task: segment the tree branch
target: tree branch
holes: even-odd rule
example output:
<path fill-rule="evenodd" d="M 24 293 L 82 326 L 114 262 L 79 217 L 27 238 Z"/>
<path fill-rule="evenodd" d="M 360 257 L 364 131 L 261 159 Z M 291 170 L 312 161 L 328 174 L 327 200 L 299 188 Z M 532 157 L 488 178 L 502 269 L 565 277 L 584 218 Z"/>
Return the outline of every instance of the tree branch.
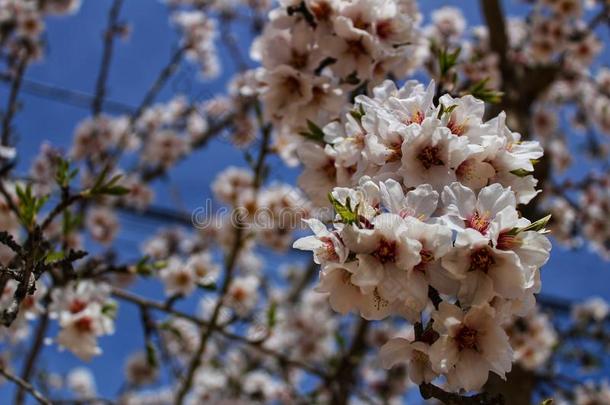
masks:
<path fill-rule="evenodd" d="M 92 103 L 92 115 L 96 116 L 100 114 L 102 110 L 103 102 L 106 92 L 106 85 L 109 73 L 113 50 L 113 43 L 116 31 L 120 9 L 124 0 L 114 0 L 108 16 L 108 24 L 104 34 L 104 40 L 103 53 L 96 85 L 95 96 Z"/>
<path fill-rule="evenodd" d="M 53 405 L 52 402 L 47 399 L 29 383 L 20 377 L 16 376 L 11 373 L 0 367 L 0 374 L 17 385 L 19 388 L 19 390 L 30 393 L 40 404 L 47 405 Z"/>

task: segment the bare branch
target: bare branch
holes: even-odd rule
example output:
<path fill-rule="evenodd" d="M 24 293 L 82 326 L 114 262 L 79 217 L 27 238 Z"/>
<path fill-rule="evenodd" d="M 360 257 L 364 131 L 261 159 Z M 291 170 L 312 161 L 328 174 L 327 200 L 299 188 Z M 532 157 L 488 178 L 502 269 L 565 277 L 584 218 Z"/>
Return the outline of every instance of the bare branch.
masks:
<path fill-rule="evenodd" d="M 10 141 L 11 129 L 11 123 L 17 110 L 17 100 L 22 81 L 22 79 L 26 69 L 29 57 L 27 49 L 23 49 L 20 53 L 16 68 L 15 75 L 14 75 L 6 109 L 2 122 L 1 146 L 8 146 Z"/>
<path fill-rule="evenodd" d="M 103 102 L 106 92 L 106 85 L 109 73 L 112 58 L 114 37 L 116 36 L 119 13 L 123 2 L 123 0 L 114 0 L 113 4 L 110 10 L 108 18 L 108 24 L 104 34 L 104 40 L 103 53 L 96 85 L 95 97 L 92 103 L 92 113 L 95 117 L 100 114 L 102 110 Z"/>
<path fill-rule="evenodd" d="M 52 405 L 52 402 L 47 399 L 29 383 L 20 377 L 16 376 L 11 373 L 0 367 L 0 374 L 17 385 L 19 389 L 29 393 L 41 404 L 48 405 Z"/>

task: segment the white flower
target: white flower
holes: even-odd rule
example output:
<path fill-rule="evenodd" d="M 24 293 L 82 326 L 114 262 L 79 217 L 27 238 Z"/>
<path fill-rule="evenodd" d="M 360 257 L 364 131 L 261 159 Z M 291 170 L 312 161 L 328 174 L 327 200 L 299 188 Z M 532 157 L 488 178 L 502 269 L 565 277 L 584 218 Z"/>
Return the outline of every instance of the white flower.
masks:
<path fill-rule="evenodd" d="M 440 126 L 440 121 L 435 118 L 426 118 L 420 126 L 410 126 L 406 129 L 409 133 L 406 140 L 402 145 L 402 166 L 400 170 L 404 185 L 408 187 L 415 187 L 421 184 L 430 184 L 438 191 L 455 180 L 454 170 L 473 152 L 466 138 L 453 136 L 448 128 Z"/>
<path fill-rule="evenodd" d="M 78 367 L 71 370 L 70 371 L 67 376 L 67 387 L 81 398 L 90 398 L 95 397 L 97 391 L 94 376 L 88 368 Z"/>
<path fill-rule="evenodd" d="M 254 275 L 247 275 L 249 276 L 236 277 L 230 285 L 227 294 L 227 300 L 226 305 L 234 310 L 241 316 L 247 315 L 255 306 L 258 298 L 258 290 L 260 282 L 258 277 Z"/>
<path fill-rule="evenodd" d="M 572 318 L 581 322 L 591 320 L 598 322 L 602 321 L 607 317 L 610 312 L 610 307 L 604 299 L 600 297 L 592 297 L 582 303 L 575 305 L 572 311 Z"/>
<path fill-rule="evenodd" d="M 93 357 L 101 354 L 102 350 L 97 343 L 98 336 L 113 333 L 113 325 L 111 320 L 103 314 L 101 306 L 97 303 L 93 303 L 88 305 L 85 309 L 77 313 L 69 313 L 63 312 L 60 317 L 59 322 L 61 329 L 57 337 L 57 342 L 60 346 L 69 350 L 83 360 L 88 361 Z"/>
<path fill-rule="evenodd" d="M 412 382 L 418 385 L 431 382 L 438 374 L 432 368 L 428 354 L 430 349 L 430 345 L 422 341 L 413 341 L 412 339 L 400 337 L 394 337 L 384 344 L 379 353 L 383 367 L 387 369 L 391 368 L 400 363 L 405 363 L 407 366 L 407 371 Z"/>
<path fill-rule="evenodd" d="M 346 259 L 349 252 L 344 245 L 336 231 L 330 232 L 323 223 L 316 219 L 307 219 L 302 221 L 307 223 L 316 236 L 304 237 L 294 242 L 293 248 L 303 250 L 312 250 L 315 263 L 320 264 L 324 264 L 327 262 L 338 262 L 343 263 Z"/>
<path fill-rule="evenodd" d="M 187 266 L 179 259 L 175 257 L 171 257 L 168 261 L 165 267 L 159 273 L 161 279 L 165 287 L 165 292 L 167 296 L 172 296 L 177 295 L 188 296 L 193 292 L 197 285 L 197 278 L 193 267 Z"/>
<path fill-rule="evenodd" d="M 444 188 L 441 197 L 445 208 L 446 216 L 450 224 L 454 225 L 456 229 L 473 229 L 484 235 L 488 235 L 491 226 L 499 213 L 505 210 L 516 213 L 516 200 L 514 194 L 510 189 L 506 189 L 497 183 L 484 188 L 479 192 L 478 196 L 469 188 L 465 187 L 459 183 L 453 183 Z"/>
<path fill-rule="evenodd" d="M 131 384 L 138 386 L 154 382 L 158 376 L 158 368 L 151 365 L 147 354 L 143 352 L 136 352 L 129 357 L 125 365 L 125 379 Z"/>
<path fill-rule="evenodd" d="M 433 327 L 441 336 L 430 346 L 429 355 L 433 371 L 447 375 L 448 386 L 455 390 L 462 388 L 467 391 L 481 389 L 487 380 L 489 370 L 505 379 L 505 374 L 511 370 L 512 358 L 512 351 L 506 334 L 494 318 L 494 311 L 488 306 L 472 307 L 466 314 L 459 307 L 442 301 L 438 310 L 432 314 L 434 320 Z"/>

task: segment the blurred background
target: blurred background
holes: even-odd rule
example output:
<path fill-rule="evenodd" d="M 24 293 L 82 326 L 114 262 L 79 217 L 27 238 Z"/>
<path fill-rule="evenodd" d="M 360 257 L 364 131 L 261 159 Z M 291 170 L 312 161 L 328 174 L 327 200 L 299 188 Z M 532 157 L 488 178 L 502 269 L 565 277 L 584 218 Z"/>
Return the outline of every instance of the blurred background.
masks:
<path fill-rule="evenodd" d="M 77 13 L 66 17 L 46 19 L 45 37 L 47 48 L 44 59 L 31 65 L 26 72 L 21 96 L 22 106 L 14 122 L 20 156 L 17 172 L 26 175 L 43 142 L 50 141 L 54 146 L 69 148 L 77 123 L 90 115 L 89 109 L 102 52 L 102 37 L 111 0 L 85 0 Z M 125 258 L 138 258 L 142 241 L 146 241 L 159 226 L 188 226 L 191 212 L 211 198 L 210 184 L 219 171 L 230 165 L 245 166 L 244 154 L 221 135 L 180 163 L 167 176 L 154 181 L 156 200 L 148 215 L 121 212 L 121 228 L 118 238 L 119 254 Z M 111 115 L 132 112 L 178 46 L 179 36 L 169 19 L 167 6 L 160 1 L 126 0 L 119 18 L 128 23 L 131 31 L 127 38 L 116 42 L 107 88 L 105 111 Z M 589 251 L 586 246 L 568 250 L 555 242 L 550 261 L 542 270 L 543 295 L 548 301 L 562 303 L 597 295 L 610 301 L 610 265 L 598 255 Z M 128 354 L 142 347 L 141 329 L 129 327 L 140 318 L 136 308 L 123 302 L 119 311 L 116 334 L 100 339 L 104 354 L 86 364 L 95 374 L 101 396 L 114 396 L 121 390 L 123 362 Z M 178 94 L 202 101 L 224 92 L 231 77 L 239 69 L 221 37 L 219 51 L 221 66 L 221 74 L 213 80 L 198 79 L 197 67 L 187 61 L 181 63 L 177 72 L 159 95 L 157 102 L 167 101 Z M 84 363 L 69 353 L 59 353 L 56 345 L 48 345 L 43 351 L 41 362 L 62 373 Z M 424 16 L 429 17 L 430 11 L 444 5 L 454 5 L 461 8 L 470 24 L 481 24 L 477 2 L 427 0 L 419 2 Z M 254 34 L 248 25 L 235 21 L 228 27 L 246 64 L 251 68 L 257 65 L 247 57 Z M 299 169 L 290 169 L 277 159 L 272 157 L 270 179 L 295 184 Z M 142 282 L 134 289 L 153 297 L 163 297 L 162 288 L 158 282 Z M 272 272 L 287 259 L 268 252 L 265 256 L 267 270 Z M 507 14 L 520 14 L 525 6 L 520 2 L 506 1 Z M 576 163 L 566 175 L 577 177 L 586 171 L 588 163 Z M 13 388 L 4 384 L 0 389 L 0 403 L 6 403 Z M 8 89 L 5 81 L 0 84 L 0 98 L 7 99 Z M 607 49 L 598 62 L 604 65 L 610 64 L 609 54 Z M 308 257 L 293 252 L 294 260 L 306 261 Z M 192 306 L 194 302 L 187 300 L 179 306 Z M 573 146 L 579 148 L 577 136 Z"/>

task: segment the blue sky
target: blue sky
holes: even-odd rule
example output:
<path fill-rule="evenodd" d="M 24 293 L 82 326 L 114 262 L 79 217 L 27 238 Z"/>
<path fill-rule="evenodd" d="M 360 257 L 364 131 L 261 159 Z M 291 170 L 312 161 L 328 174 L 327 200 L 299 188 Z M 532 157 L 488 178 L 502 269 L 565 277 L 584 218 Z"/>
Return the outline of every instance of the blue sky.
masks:
<path fill-rule="evenodd" d="M 121 16 L 132 25 L 133 30 L 130 38 L 124 42 L 117 41 L 110 75 L 107 95 L 109 99 L 135 106 L 166 63 L 176 45 L 177 38 L 168 20 L 166 7 L 159 1 L 130 0 L 125 2 Z M 101 38 L 111 0 L 85 0 L 78 15 L 66 18 L 52 18 L 47 21 L 48 50 L 44 61 L 28 68 L 26 78 L 88 93 L 93 93 L 101 52 Z M 203 204 L 204 199 L 210 196 L 209 185 L 217 173 L 229 164 L 244 165 L 242 154 L 221 139 L 215 141 L 204 150 L 198 151 L 174 170 L 168 180 L 157 182 L 158 205 L 175 206 L 177 198 L 186 212 Z M 49 140 L 55 145 L 67 147 L 78 122 L 89 115 L 89 110 L 23 94 L 21 98 L 24 106 L 15 120 L 19 138 L 20 161 L 19 170 L 26 171 L 43 140 Z M 571 252 L 555 245 L 550 261 L 543 270 L 543 293 L 574 300 L 596 294 L 610 300 L 610 265 L 585 249 Z M 101 393 L 114 396 L 122 380 L 121 369 L 126 355 L 142 345 L 141 329 L 129 326 L 139 317 L 133 306 L 124 303 L 120 309 L 116 335 L 101 339 L 106 354 L 87 365 L 96 371 Z M 221 78 L 204 83 L 191 74 L 196 68 L 186 63 L 161 94 L 158 101 L 166 100 L 179 90 L 189 95 L 222 93 L 226 81 L 235 70 L 224 52 Z M 130 257 L 137 257 L 140 241 L 148 238 L 158 223 L 144 222 L 131 217 L 125 220 L 120 239 L 123 255 Z M 83 363 L 70 354 L 59 354 L 55 346 L 44 349 L 43 361 L 53 369 L 66 370 Z M 471 23 L 479 23 L 478 2 L 420 1 L 424 13 L 443 4 L 460 4 Z M 297 170 L 287 170 L 275 159 L 272 166 L 272 179 L 294 182 Z M 158 291 L 158 286 L 145 283 L 137 288 L 144 292 Z M 0 87 L 0 95 L 4 101 L 8 90 L 3 83 Z M 240 38 L 249 38 L 247 29 L 239 27 Z M 248 43 L 241 40 L 240 45 L 246 54 Z M 7 403 L 1 399 L 8 392 L 0 389 L 0 403 Z M 509 10 L 521 7 L 509 1 Z"/>

